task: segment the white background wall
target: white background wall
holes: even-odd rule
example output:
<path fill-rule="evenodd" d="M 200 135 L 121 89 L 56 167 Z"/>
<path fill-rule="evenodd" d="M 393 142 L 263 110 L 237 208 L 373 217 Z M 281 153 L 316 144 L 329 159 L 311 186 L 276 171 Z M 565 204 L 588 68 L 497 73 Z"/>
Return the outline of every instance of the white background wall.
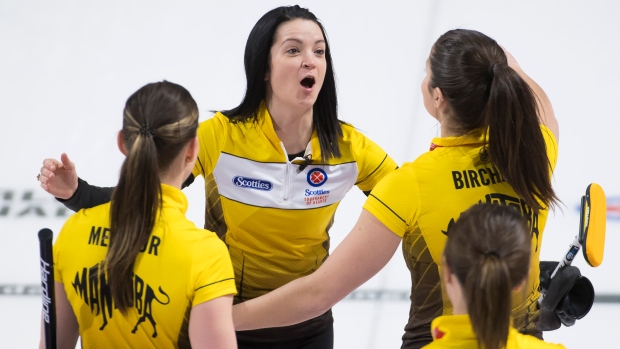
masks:
<path fill-rule="evenodd" d="M 126 97 L 146 83 L 165 79 L 186 86 L 197 100 L 203 120 L 210 116 L 209 110 L 233 108 L 244 94 L 243 48 L 252 26 L 266 11 L 286 3 L 279 1 L 181 1 L 111 0 L 97 3 L 80 1 L 2 0 L 0 6 L 0 146 L 4 168 L 0 172 L 0 347 L 32 347 L 38 342 L 40 297 L 6 294 L 23 292 L 23 285 L 35 285 L 39 282 L 37 230 L 46 226 L 58 232 L 66 216 L 34 180 L 43 159 L 66 152 L 77 165 L 80 176 L 97 185 L 114 186 L 122 160 L 115 141 Z M 598 269 L 589 268 L 580 256 L 575 263 L 590 278 L 599 294 L 620 294 L 620 285 L 614 271 L 620 267 L 620 257 L 616 254 L 620 212 L 620 185 L 618 181 L 617 110 L 620 52 L 620 3 L 611 0 L 575 1 L 560 0 L 538 1 L 429 0 L 339 1 L 299 1 L 317 15 L 327 29 L 337 76 L 341 118 L 354 124 L 384 148 L 400 163 L 412 160 L 427 149 L 431 138 L 439 134 L 437 123 L 424 111 L 420 90 L 426 59 L 434 40 L 448 29 L 465 28 L 482 31 L 510 50 L 526 72 L 544 88 L 551 99 L 561 128 L 560 155 L 553 183 L 565 206 L 549 219 L 542 252 L 543 259 L 559 259 L 578 230 L 577 204 L 589 182 L 601 183 L 608 196 L 609 213 L 605 262 Z M 336 306 L 336 348 L 379 348 L 398 347 L 408 312 L 408 301 L 346 301 Z M 600 331 L 620 322 L 612 315 L 620 306 L 596 303 L 591 313 L 573 327 L 548 333 L 546 338 L 577 348 L 590 344 L 601 347 L 613 340 L 611 331 Z M 411 283 L 399 251 L 385 269 L 362 288 L 406 291 Z M 341 204 L 332 233 L 334 247 L 346 235 L 359 214 L 364 196 L 355 188 Z M 190 200 L 190 216 L 200 227 L 202 223 L 204 200 L 200 181 L 184 191 Z"/>

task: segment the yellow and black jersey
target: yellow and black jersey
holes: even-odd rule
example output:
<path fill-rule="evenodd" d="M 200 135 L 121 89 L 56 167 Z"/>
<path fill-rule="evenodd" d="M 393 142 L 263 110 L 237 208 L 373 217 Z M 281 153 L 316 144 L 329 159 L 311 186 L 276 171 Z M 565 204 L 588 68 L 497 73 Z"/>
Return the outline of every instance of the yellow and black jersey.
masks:
<path fill-rule="evenodd" d="M 349 125 L 342 124 L 343 136 L 338 139 L 342 157 L 322 163 L 319 143 L 316 130 L 312 135 L 304 155 L 307 160 L 301 157 L 289 161 L 286 150 L 277 136 L 268 110 L 263 103 L 259 111 L 258 121 L 233 122 L 220 113 L 201 123 L 199 129 L 200 149 L 197 163 L 192 175 L 205 177 L 206 193 L 206 228 L 218 232 L 228 246 L 233 263 L 238 291 L 235 302 L 240 302 L 260 296 L 293 280 L 312 273 L 323 263 L 329 252 L 329 231 L 338 204 L 354 184 L 364 191 L 371 191 L 380 179 L 397 167 L 396 163 L 378 146 Z"/>
<path fill-rule="evenodd" d="M 510 206 L 520 211 L 527 219 L 531 230 L 532 244 L 531 269 L 526 292 L 516 293 L 513 297 L 513 313 L 518 330 L 531 330 L 538 316 L 537 306 L 539 277 L 539 257 L 543 231 L 546 223 L 548 211 L 542 210 L 536 213 L 521 200 L 495 167 L 487 160 L 483 150 L 484 136 L 481 129 L 462 136 L 433 139 L 434 150 L 427 152 L 386 177 L 372 192 L 363 206 L 393 232 L 403 238 L 402 248 L 406 263 L 411 273 L 412 285 L 410 317 L 403 337 L 404 347 L 420 345 L 431 341 L 430 328 L 431 321 L 438 316 L 452 313 L 452 307 L 446 294 L 441 285 L 439 267 L 448 229 L 464 210 L 477 203 L 487 202 Z M 552 171 L 557 161 L 557 143 L 551 131 L 546 126 L 541 126 Z"/>
<path fill-rule="evenodd" d="M 70 217 L 63 227 L 54 246 L 55 280 L 62 283 L 79 324 L 79 330 L 83 347 L 130 348 L 189 348 L 188 325 L 190 307 L 216 298 L 236 293 L 232 266 L 225 244 L 213 233 L 198 228 L 185 217 L 187 202 L 185 195 L 178 189 L 162 184 L 162 204 L 153 232 L 135 261 L 132 285 L 134 292 L 134 306 L 124 315 L 114 306 L 105 273 L 99 273 L 102 263 L 106 256 L 110 230 L 109 203 L 89 209 L 82 210 Z"/>
<path fill-rule="evenodd" d="M 480 347 L 472 327 L 470 319 L 468 315 L 449 315 L 436 318 L 432 323 L 432 333 L 434 340 L 431 344 L 424 346 L 424 349 L 447 349 L 452 348 L 457 349 L 479 349 Z M 532 336 L 519 333 L 515 328 L 510 328 L 505 349 L 561 349 L 566 347 L 559 344 L 548 343 Z"/>

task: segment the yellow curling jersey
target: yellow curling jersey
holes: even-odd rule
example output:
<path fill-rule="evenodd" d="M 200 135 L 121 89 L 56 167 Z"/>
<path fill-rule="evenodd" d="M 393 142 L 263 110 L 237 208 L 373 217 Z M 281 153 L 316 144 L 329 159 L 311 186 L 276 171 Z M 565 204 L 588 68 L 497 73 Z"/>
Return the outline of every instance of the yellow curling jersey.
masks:
<path fill-rule="evenodd" d="M 403 238 L 402 249 L 412 280 L 410 317 L 403 338 L 405 348 L 416 347 L 431 341 L 430 326 L 432 319 L 443 314 L 452 314 L 452 308 L 446 293 L 442 289 L 438 264 L 441 258 L 446 239 L 446 232 L 463 211 L 476 203 L 489 202 L 513 207 L 525 216 L 531 229 L 532 245 L 531 267 L 526 291 L 513 294 L 513 311 L 515 326 L 521 331 L 534 329 L 538 314 L 537 306 L 539 278 L 539 257 L 543 233 L 549 211 L 543 210 L 536 213 L 521 200 L 492 164 L 480 159 L 486 157 L 482 152 L 483 130 L 477 130 L 460 137 L 433 138 L 433 150 L 422 155 L 413 162 L 407 163 L 384 179 L 372 192 L 363 206 L 394 233 Z M 557 160 L 557 142 L 548 127 L 540 126 L 545 141 L 552 172 Z"/>
<path fill-rule="evenodd" d="M 436 318 L 432 323 L 432 332 L 434 341 L 430 344 L 424 347 L 424 349 L 447 349 L 451 348 L 460 349 L 480 349 L 468 315 L 449 315 Z M 505 349 L 561 349 L 566 347 L 559 344 L 548 343 L 532 336 L 519 333 L 515 328 L 510 328 Z"/>
<path fill-rule="evenodd" d="M 286 150 L 277 136 L 268 110 L 263 103 L 259 111 L 258 121 L 232 122 L 220 112 L 201 123 L 199 129 L 200 148 L 198 160 L 193 174 L 205 176 L 206 194 L 206 228 L 218 232 L 228 246 L 233 263 L 238 291 L 235 301 L 237 303 L 263 295 L 293 280 L 311 273 L 318 269 L 328 255 L 329 247 L 329 231 L 338 203 L 355 184 L 363 191 L 370 191 L 380 179 L 397 167 L 396 163 L 378 146 L 349 125 L 342 124 L 343 136 L 338 140 L 342 157 L 322 163 L 318 137 L 315 130 L 304 154 L 312 160 L 306 167 L 301 157 L 289 162 Z"/>
<path fill-rule="evenodd" d="M 188 323 L 191 307 L 221 296 L 235 294 L 233 270 L 226 247 L 215 234 L 198 228 L 185 217 L 187 202 L 185 195 L 178 189 L 162 184 L 163 205 L 150 238 L 136 259 L 133 279 L 134 307 L 129 309 L 125 316 L 114 306 L 105 275 L 98 276 L 100 264 L 105 258 L 109 239 L 109 203 L 81 211 L 71 216 L 62 229 L 54 245 L 55 280 L 64 284 L 65 291 L 78 321 L 83 348 L 189 348 Z"/>

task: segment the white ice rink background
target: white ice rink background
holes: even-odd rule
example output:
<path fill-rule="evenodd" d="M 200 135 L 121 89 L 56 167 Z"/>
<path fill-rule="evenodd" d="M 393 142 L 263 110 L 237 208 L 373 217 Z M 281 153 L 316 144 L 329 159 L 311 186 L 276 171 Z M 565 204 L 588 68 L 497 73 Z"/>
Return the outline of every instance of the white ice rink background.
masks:
<path fill-rule="evenodd" d="M 263 13 L 277 6 L 291 4 L 279 1 L 80 1 L 2 0 L 0 6 L 0 146 L 3 163 L 0 172 L 0 348 L 32 348 L 38 344 L 40 309 L 37 230 L 47 226 L 57 233 L 68 213 L 39 187 L 35 177 L 44 158 L 68 152 L 82 178 L 102 186 L 114 186 L 123 157 L 115 146 L 125 99 L 143 84 L 164 79 L 186 86 L 199 104 L 202 121 L 210 116 L 209 111 L 235 107 L 244 94 L 243 48 L 251 28 Z M 318 16 L 328 32 L 336 74 L 341 118 L 352 123 L 389 152 L 398 163 L 412 160 L 428 149 L 430 139 L 438 134 L 438 125 L 423 109 L 420 87 L 429 50 L 437 37 L 449 29 L 465 28 L 483 31 L 511 51 L 526 72 L 547 91 L 560 124 L 560 155 L 553 182 L 564 206 L 548 219 L 542 250 L 542 259 L 559 260 L 578 230 L 578 202 L 589 182 L 601 183 L 608 197 L 607 247 L 603 264 L 597 270 L 587 266 L 580 255 L 574 263 L 594 284 L 598 298 L 590 314 L 573 326 L 544 334 L 546 339 L 563 343 L 570 348 L 615 348 L 620 306 L 619 257 L 620 199 L 618 140 L 619 117 L 617 103 L 620 92 L 620 2 L 559 0 L 539 1 L 426 0 L 416 1 L 299 1 Z M 410 279 L 399 250 L 389 264 L 352 297 L 335 306 L 335 348 L 398 348 L 409 309 L 408 294 Z M 358 217 L 365 196 L 354 188 L 342 203 L 331 231 L 332 249 L 343 239 Z M 202 227 L 204 197 L 201 180 L 184 190 L 190 201 L 189 217 Z"/>

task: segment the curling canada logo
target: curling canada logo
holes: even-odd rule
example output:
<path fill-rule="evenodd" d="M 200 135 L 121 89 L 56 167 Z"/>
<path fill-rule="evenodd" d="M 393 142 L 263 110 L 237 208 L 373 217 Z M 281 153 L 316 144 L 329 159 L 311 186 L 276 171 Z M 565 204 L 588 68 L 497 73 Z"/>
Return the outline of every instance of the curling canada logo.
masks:
<path fill-rule="evenodd" d="M 254 189 L 258 190 L 269 191 L 273 189 L 273 183 L 263 180 L 239 176 L 235 176 L 232 180 L 234 185 L 238 187 Z"/>
<path fill-rule="evenodd" d="M 319 168 L 310 169 L 307 175 L 307 180 L 308 184 L 314 187 L 318 187 L 322 185 L 327 181 L 328 177 L 325 171 Z"/>

